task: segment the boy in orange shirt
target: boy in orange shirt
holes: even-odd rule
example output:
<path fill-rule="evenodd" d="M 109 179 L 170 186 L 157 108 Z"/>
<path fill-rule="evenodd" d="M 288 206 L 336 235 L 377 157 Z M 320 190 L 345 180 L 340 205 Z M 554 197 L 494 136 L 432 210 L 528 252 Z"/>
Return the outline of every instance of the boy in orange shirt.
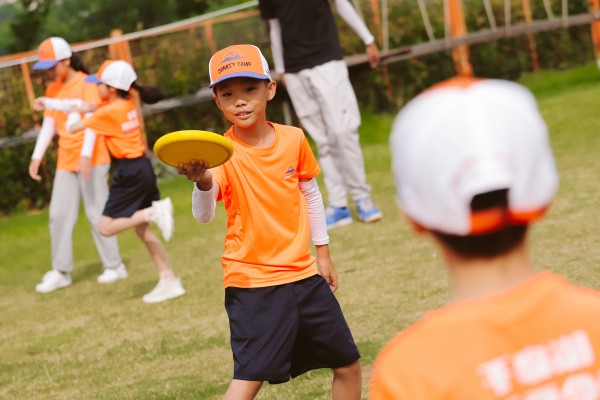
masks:
<path fill-rule="evenodd" d="M 268 122 L 266 118 L 266 105 L 275 95 L 276 83 L 271 79 L 266 61 L 257 47 L 250 45 L 234 45 L 215 53 L 208 64 L 214 100 L 225 116 L 233 125 L 224 135 L 233 142 L 234 152 L 232 158 L 221 166 L 208 170 L 202 160 L 179 166 L 178 171 L 195 183 L 192 198 L 194 217 L 202 222 L 211 222 L 215 211 L 215 200 L 223 201 L 227 214 L 227 233 L 225 239 L 225 252 L 222 258 L 225 292 L 225 306 L 229 317 L 234 365 L 233 379 L 225 395 L 225 399 L 254 399 L 264 381 L 280 383 L 313 369 L 333 368 L 333 399 L 360 399 L 361 389 L 361 372 L 358 360 L 360 356 L 339 305 L 333 294 L 338 285 L 336 272 L 330 259 L 323 201 L 315 178 L 321 170 L 301 129 Z M 308 243 L 309 234 L 316 247 L 317 260 L 311 255 Z"/>
<path fill-rule="evenodd" d="M 427 91 L 410 102 L 397 117 L 392 130 L 391 149 L 399 203 L 410 220 L 421 230 L 428 232 L 440 249 L 454 284 L 452 303 L 426 315 L 418 322 L 398 335 L 378 356 L 372 377 L 370 399 L 456 399 L 567 400 L 600 398 L 600 292 L 576 287 L 558 275 L 538 271 L 527 257 L 526 234 L 528 224 L 542 216 L 557 191 L 558 178 L 548 138 L 547 129 L 531 93 L 514 82 L 455 78 Z"/>
<path fill-rule="evenodd" d="M 179 279 L 175 276 L 164 247 L 149 227 L 149 222 L 155 222 L 167 242 L 171 239 L 173 232 L 173 208 L 170 198 L 161 199 L 152 165 L 145 155 L 146 146 L 143 142 L 139 116 L 133 99 L 130 94 L 130 90 L 137 90 L 143 103 L 153 104 L 164 98 L 164 94 L 154 87 L 141 86 L 137 82 L 137 75 L 130 64 L 121 60 L 106 60 L 97 73 L 86 78 L 86 82 L 96 84 L 100 98 L 107 103 L 85 119 L 71 124 L 68 128 L 71 133 L 87 128 L 92 129 L 97 135 L 105 140 L 107 148 L 117 161 L 108 198 L 98 225 L 101 235 L 112 236 L 132 227 L 147 249 L 159 272 L 159 282 L 152 291 L 143 296 L 143 301 L 147 303 L 157 303 L 181 296 L 186 293 Z"/>

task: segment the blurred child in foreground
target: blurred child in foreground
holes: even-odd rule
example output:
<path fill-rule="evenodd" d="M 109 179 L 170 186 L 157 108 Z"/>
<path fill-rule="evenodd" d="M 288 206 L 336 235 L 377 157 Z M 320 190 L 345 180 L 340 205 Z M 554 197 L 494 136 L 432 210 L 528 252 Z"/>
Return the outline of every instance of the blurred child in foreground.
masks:
<path fill-rule="evenodd" d="M 394 124 L 390 142 L 399 204 L 418 230 L 426 232 L 440 249 L 454 286 L 450 304 L 428 314 L 390 342 L 376 359 L 369 399 L 405 399 L 418 400 L 449 399 L 600 399 L 600 292 L 574 286 L 561 276 L 538 270 L 528 257 L 526 236 L 529 224 L 542 216 L 555 195 L 558 179 L 546 127 L 531 93 L 517 84 L 505 81 L 455 78 L 434 87 L 414 99 L 401 111 Z"/>

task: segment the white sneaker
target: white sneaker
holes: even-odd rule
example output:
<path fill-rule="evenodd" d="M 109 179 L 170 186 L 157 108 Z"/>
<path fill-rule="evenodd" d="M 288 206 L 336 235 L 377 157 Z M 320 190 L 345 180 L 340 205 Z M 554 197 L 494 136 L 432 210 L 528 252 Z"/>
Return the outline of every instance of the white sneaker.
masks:
<path fill-rule="evenodd" d="M 54 291 L 58 289 L 63 288 L 72 284 L 70 273 L 62 273 L 56 270 L 51 270 L 44 275 L 42 282 L 35 286 L 35 290 L 40 293 L 48 293 Z"/>
<path fill-rule="evenodd" d="M 128 277 L 128 274 L 124 265 L 121 263 L 118 267 L 114 268 L 105 268 L 103 272 L 97 279 L 98 283 L 112 283 L 118 280 L 124 279 Z"/>
<path fill-rule="evenodd" d="M 162 200 L 152 202 L 152 206 L 155 212 L 152 220 L 159 228 L 165 241 L 170 241 L 172 237 L 174 229 L 173 206 L 170 198 L 168 197 Z"/>
<path fill-rule="evenodd" d="M 175 278 L 170 280 L 161 279 L 153 290 L 147 294 L 143 296 L 143 301 L 146 303 L 156 303 L 161 302 L 181 296 L 186 293 L 185 289 L 182 287 L 181 282 L 179 278 Z"/>

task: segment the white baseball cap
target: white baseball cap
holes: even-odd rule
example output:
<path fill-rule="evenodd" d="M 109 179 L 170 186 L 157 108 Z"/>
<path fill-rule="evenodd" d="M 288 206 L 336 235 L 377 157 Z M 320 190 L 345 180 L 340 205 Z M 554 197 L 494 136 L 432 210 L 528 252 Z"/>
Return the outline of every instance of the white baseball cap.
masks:
<path fill-rule="evenodd" d="M 72 56 L 72 52 L 70 46 L 63 38 L 57 37 L 50 37 L 41 43 L 38 49 L 38 61 L 33 66 L 33 70 L 46 70 L 54 67 L 59 61 L 70 58 Z"/>
<path fill-rule="evenodd" d="M 399 204 L 410 219 L 427 230 L 462 236 L 480 234 L 497 230 L 509 224 L 526 224 L 542 216 L 558 189 L 558 175 L 549 142 L 547 127 L 539 111 L 534 97 L 527 89 L 515 83 L 501 80 L 481 80 L 470 78 L 453 78 L 429 89 L 408 103 L 398 115 L 393 125 L 390 143 Z M 508 188 L 508 213 L 472 212 L 470 206 L 474 195 Z"/>
<path fill-rule="evenodd" d="M 90 75 L 85 78 L 85 81 L 91 83 L 103 83 L 111 87 L 127 91 L 130 89 L 132 84 L 137 80 L 137 76 L 132 66 L 124 60 L 106 60 L 101 66 L 98 72 L 95 74 Z"/>

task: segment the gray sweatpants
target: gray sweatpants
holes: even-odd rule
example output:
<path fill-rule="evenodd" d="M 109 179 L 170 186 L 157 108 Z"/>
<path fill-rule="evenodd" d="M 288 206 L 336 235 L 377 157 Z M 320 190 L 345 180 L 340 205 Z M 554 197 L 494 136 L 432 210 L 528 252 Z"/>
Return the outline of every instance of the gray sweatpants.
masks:
<path fill-rule="evenodd" d="M 107 181 L 110 165 L 103 165 L 92 168 L 91 178 L 85 181 L 77 172 L 57 171 L 54 179 L 49 214 L 52 251 L 52 269 L 64 272 L 73 272 L 73 232 L 78 218 L 80 198 L 83 198 L 86 216 L 89 222 L 94 240 L 104 268 L 116 268 L 122 261 L 120 255 L 116 236 L 108 237 L 100 235 L 97 227 L 108 196 L 108 186 Z"/>
<path fill-rule="evenodd" d="M 346 207 L 348 203 L 348 191 L 355 201 L 370 196 L 370 188 L 367 184 L 362 151 L 360 147 L 358 131 L 361 120 L 356 97 L 348 75 L 348 70 L 344 60 L 330 62 L 295 73 L 285 73 L 285 81 L 288 92 L 300 121 L 317 146 L 320 167 L 323 171 L 329 204 L 338 207 Z"/>

